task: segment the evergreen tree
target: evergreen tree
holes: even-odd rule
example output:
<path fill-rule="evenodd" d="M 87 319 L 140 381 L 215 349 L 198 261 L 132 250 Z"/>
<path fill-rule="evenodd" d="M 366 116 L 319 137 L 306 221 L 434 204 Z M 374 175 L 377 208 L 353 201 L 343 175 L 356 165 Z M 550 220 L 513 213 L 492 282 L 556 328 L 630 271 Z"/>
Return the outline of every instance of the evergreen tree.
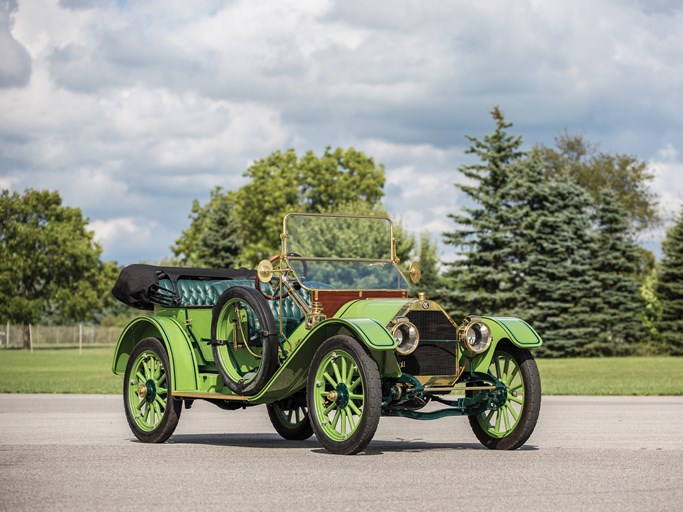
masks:
<path fill-rule="evenodd" d="M 482 139 L 467 136 L 472 145 L 465 152 L 477 156 L 480 162 L 461 166 L 458 170 L 473 184 L 456 184 L 474 203 L 474 207 L 464 208 L 462 214 L 449 214 L 450 218 L 457 224 L 457 230 L 443 234 L 445 243 L 456 246 L 460 257 L 455 261 L 447 264 L 448 268 L 444 275 L 444 290 L 441 294 L 456 318 L 478 311 L 486 311 L 492 314 L 506 313 L 514 309 L 517 296 L 510 281 L 512 275 L 511 260 L 509 256 L 509 235 L 514 228 L 515 220 L 509 217 L 504 207 L 506 203 L 503 193 L 511 178 L 511 167 L 525 155 L 520 149 L 523 139 L 508 132 L 513 123 L 506 121 L 499 107 L 493 107 L 491 114 L 495 122 L 495 131 Z"/>
<path fill-rule="evenodd" d="M 235 207 L 230 194 L 223 192 L 221 187 L 216 187 L 211 192 L 210 200 L 204 205 L 200 205 L 198 201 L 194 200 L 192 211 L 189 217 L 191 221 L 190 227 L 182 232 L 181 236 L 171 248 L 181 265 L 190 266 L 203 266 L 213 268 L 229 268 L 237 266 L 241 251 L 241 233 L 240 226 L 235 214 Z"/>
<path fill-rule="evenodd" d="M 532 155 L 516 183 L 516 194 L 526 195 L 526 199 L 518 208 L 519 227 L 515 233 L 515 253 L 526 256 L 518 259 L 518 278 L 515 289 L 520 305 L 517 313 L 532 325 L 545 341 L 538 353 L 553 356 L 580 355 L 583 347 L 596 338 L 597 330 L 590 313 L 596 308 L 594 283 L 596 279 L 591 266 L 594 245 L 590 230 L 590 220 L 587 213 L 591 201 L 582 189 L 566 179 L 543 181 L 543 165 L 537 155 Z"/>
<path fill-rule="evenodd" d="M 656 290 L 661 307 L 661 319 L 658 324 L 658 329 L 661 340 L 672 355 L 683 355 L 683 210 L 672 227 L 668 230 L 662 245 L 664 256 L 660 264 L 658 280 Z"/>
<path fill-rule="evenodd" d="M 422 269 L 422 276 L 420 281 L 417 286 L 421 290 L 423 290 L 432 295 L 434 295 L 440 286 L 439 265 L 439 261 L 436 244 L 433 242 L 429 232 L 425 230 L 420 237 L 420 249 L 418 258 Z"/>
<path fill-rule="evenodd" d="M 640 260 L 638 248 L 630 238 L 628 216 L 621 205 L 616 194 L 610 189 L 604 189 L 596 213 L 596 228 L 595 251 L 592 268 L 598 280 L 595 284 L 596 291 L 600 299 L 592 314 L 592 321 L 599 329 L 595 339 L 581 350 L 583 355 L 611 355 L 628 353 L 633 351 L 635 344 L 644 337 L 643 321 L 644 304 L 639 290 L 640 284 L 637 279 L 638 267 Z"/>

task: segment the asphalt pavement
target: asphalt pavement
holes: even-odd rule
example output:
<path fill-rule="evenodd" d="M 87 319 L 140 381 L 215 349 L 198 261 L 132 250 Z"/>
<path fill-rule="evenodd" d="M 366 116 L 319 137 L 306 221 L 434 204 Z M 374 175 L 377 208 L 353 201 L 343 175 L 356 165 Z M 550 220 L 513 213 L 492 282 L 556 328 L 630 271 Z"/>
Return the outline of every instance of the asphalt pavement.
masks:
<path fill-rule="evenodd" d="M 539 511 L 586 510 L 683 511 L 683 397 L 544 397 L 539 422 L 527 445 L 513 453 L 485 450 L 472 434 L 465 418 L 418 421 L 399 418 L 382 418 L 376 436 L 364 453 L 354 456 L 335 456 L 323 451 L 314 438 L 303 442 L 284 441 L 272 429 L 264 406 L 225 412 L 206 402 L 195 402 L 193 409 L 183 411 L 176 434 L 164 445 L 143 445 L 136 440 L 126 424 L 121 397 L 108 395 L 0 395 L 0 511 L 75 510 L 227 510 L 310 511 L 408 510 Z"/>

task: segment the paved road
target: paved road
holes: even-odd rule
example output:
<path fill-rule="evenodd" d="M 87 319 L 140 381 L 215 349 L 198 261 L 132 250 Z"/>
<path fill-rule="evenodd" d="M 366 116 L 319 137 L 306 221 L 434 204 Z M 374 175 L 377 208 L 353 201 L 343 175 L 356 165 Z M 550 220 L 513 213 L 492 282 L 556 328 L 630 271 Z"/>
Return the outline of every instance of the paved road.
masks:
<path fill-rule="evenodd" d="M 0 510 L 214 510 L 219 511 L 396 510 L 528 510 L 532 511 L 591 510 L 683 510 L 683 397 L 544 397 L 538 428 L 525 447 L 515 452 L 493 452 L 480 447 L 463 417 L 424 422 L 384 417 L 374 440 L 365 453 L 349 457 L 328 455 L 314 440 L 290 442 L 280 439 L 271 427 L 264 407 L 232 412 L 222 411 L 209 404 L 196 402 L 192 409 L 184 412 L 175 435 L 165 445 L 142 445 L 129 432 L 119 396 L 51 395 L 0 395 Z"/>

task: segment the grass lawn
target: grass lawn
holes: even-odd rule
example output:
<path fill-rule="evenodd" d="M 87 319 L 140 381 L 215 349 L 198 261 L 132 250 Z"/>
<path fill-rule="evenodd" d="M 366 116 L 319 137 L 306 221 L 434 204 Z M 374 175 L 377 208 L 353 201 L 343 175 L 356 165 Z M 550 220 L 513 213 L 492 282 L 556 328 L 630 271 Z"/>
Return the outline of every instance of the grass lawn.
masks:
<path fill-rule="evenodd" d="M 538 361 L 544 395 L 683 395 L 683 357 L 613 357 L 603 358 L 542 359 Z"/>
<path fill-rule="evenodd" d="M 9 393 L 122 393 L 122 377 L 114 375 L 110 370 L 115 346 L 84 348 L 80 355 L 77 349 L 70 348 L 50 349 L 35 349 L 33 353 L 25 350 L 0 350 L 0 392 Z"/>
<path fill-rule="evenodd" d="M 538 361 L 544 395 L 683 395 L 683 357 L 626 357 L 618 358 L 543 359 Z M 122 377 L 112 374 L 111 368 L 114 346 L 94 348 L 85 348 L 80 356 L 77 349 L 37 349 L 32 353 L 21 350 L 0 350 L 0 393 L 121 393 Z"/>

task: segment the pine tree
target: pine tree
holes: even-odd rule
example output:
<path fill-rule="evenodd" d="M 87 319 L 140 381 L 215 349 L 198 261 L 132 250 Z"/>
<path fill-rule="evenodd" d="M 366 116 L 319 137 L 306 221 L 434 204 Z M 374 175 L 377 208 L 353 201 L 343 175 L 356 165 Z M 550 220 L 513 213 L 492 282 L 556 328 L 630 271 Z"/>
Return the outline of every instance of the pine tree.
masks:
<path fill-rule="evenodd" d="M 237 267 L 242 245 L 240 235 L 239 223 L 236 217 L 234 204 L 229 195 L 214 194 L 215 207 L 209 210 L 206 217 L 207 228 L 200 237 L 197 252 L 200 264 L 212 268 L 230 268 Z"/>
<path fill-rule="evenodd" d="M 662 341 L 672 355 L 683 355 L 683 210 L 672 227 L 668 231 L 662 246 L 664 257 L 660 263 L 659 273 L 656 291 L 662 308 L 661 319 L 657 326 Z"/>
<path fill-rule="evenodd" d="M 590 230 L 590 220 L 586 212 L 591 204 L 588 196 L 581 188 L 566 179 L 542 181 L 543 168 L 539 159 L 532 155 L 526 167 L 526 186 L 518 191 L 527 194 L 526 206 L 519 210 L 524 220 L 517 234 L 520 251 L 525 246 L 527 257 L 520 261 L 519 273 L 522 277 L 516 289 L 520 301 L 524 306 L 520 315 L 538 331 L 545 342 L 538 354 L 554 356 L 580 355 L 582 347 L 591 342 L 597 334 L 597 328 L 591 318 L 595 296 L 594 282 L 596 278 L 591 268 L 591 259 L 594 245 Z"/>
<path fill-rule="evenodd" d="M 440 287 L 439 265 L 439 261 L 436 244 L 433 242 L 429 232 L 425 230 L 420 237 L 420 249 L 418 258 L 422 269 L 422 276 L 418 285 L 419 289 L 424 291 L 433 296 Z"/>
<path fill-rule="evenodd" d="M 594 341 L 582 348 L 582 355 L 610 355 L 630 353 L 638 341 L 642 341 L 644 334 L 643 323 L 644 303 L 640 293 L 640 284 L 637 277 L 640 258 L 637 245 L 631 240 L 628 216 L 615 193 L 610 189 L 604 189 L 596 213 L 595 253 L 592 269 L 598 279 L 594 286 L 600 299 L 592 313 L 592 321 L 600 328 Z"/>
<path fill-rule="evenodd" d="M 515 306 L 516 295 L 510 282 L 509 234 L 513 228 L 514 220 L 507 217 L 503 207 L 505 203 L 502 192 L 511 179 L 510 168 L 525 155 L 521 150 L 522 138 L 507 132 L 511 125 L 497 106 L 490 111 L 496 125 L 494 132 L 481 139 L 467 136 L 472 145 L 465 152 L 478 157 L 479 163 L 461 166 L 458 170 L 473 184 L 456 184 L 473 202 L 475 206 L 463 209 L 463 213 L 448 215 L 457 225 L 456 231 L 444 233 L 444 242 L 457 247 L 460 258 L 448 264 L 448 269 L 444 275 L 444 288 L 441 294 L 449 308 L 457 318 L 478 311 L 485 311 L 490 314 L 508 313 Z"/>

